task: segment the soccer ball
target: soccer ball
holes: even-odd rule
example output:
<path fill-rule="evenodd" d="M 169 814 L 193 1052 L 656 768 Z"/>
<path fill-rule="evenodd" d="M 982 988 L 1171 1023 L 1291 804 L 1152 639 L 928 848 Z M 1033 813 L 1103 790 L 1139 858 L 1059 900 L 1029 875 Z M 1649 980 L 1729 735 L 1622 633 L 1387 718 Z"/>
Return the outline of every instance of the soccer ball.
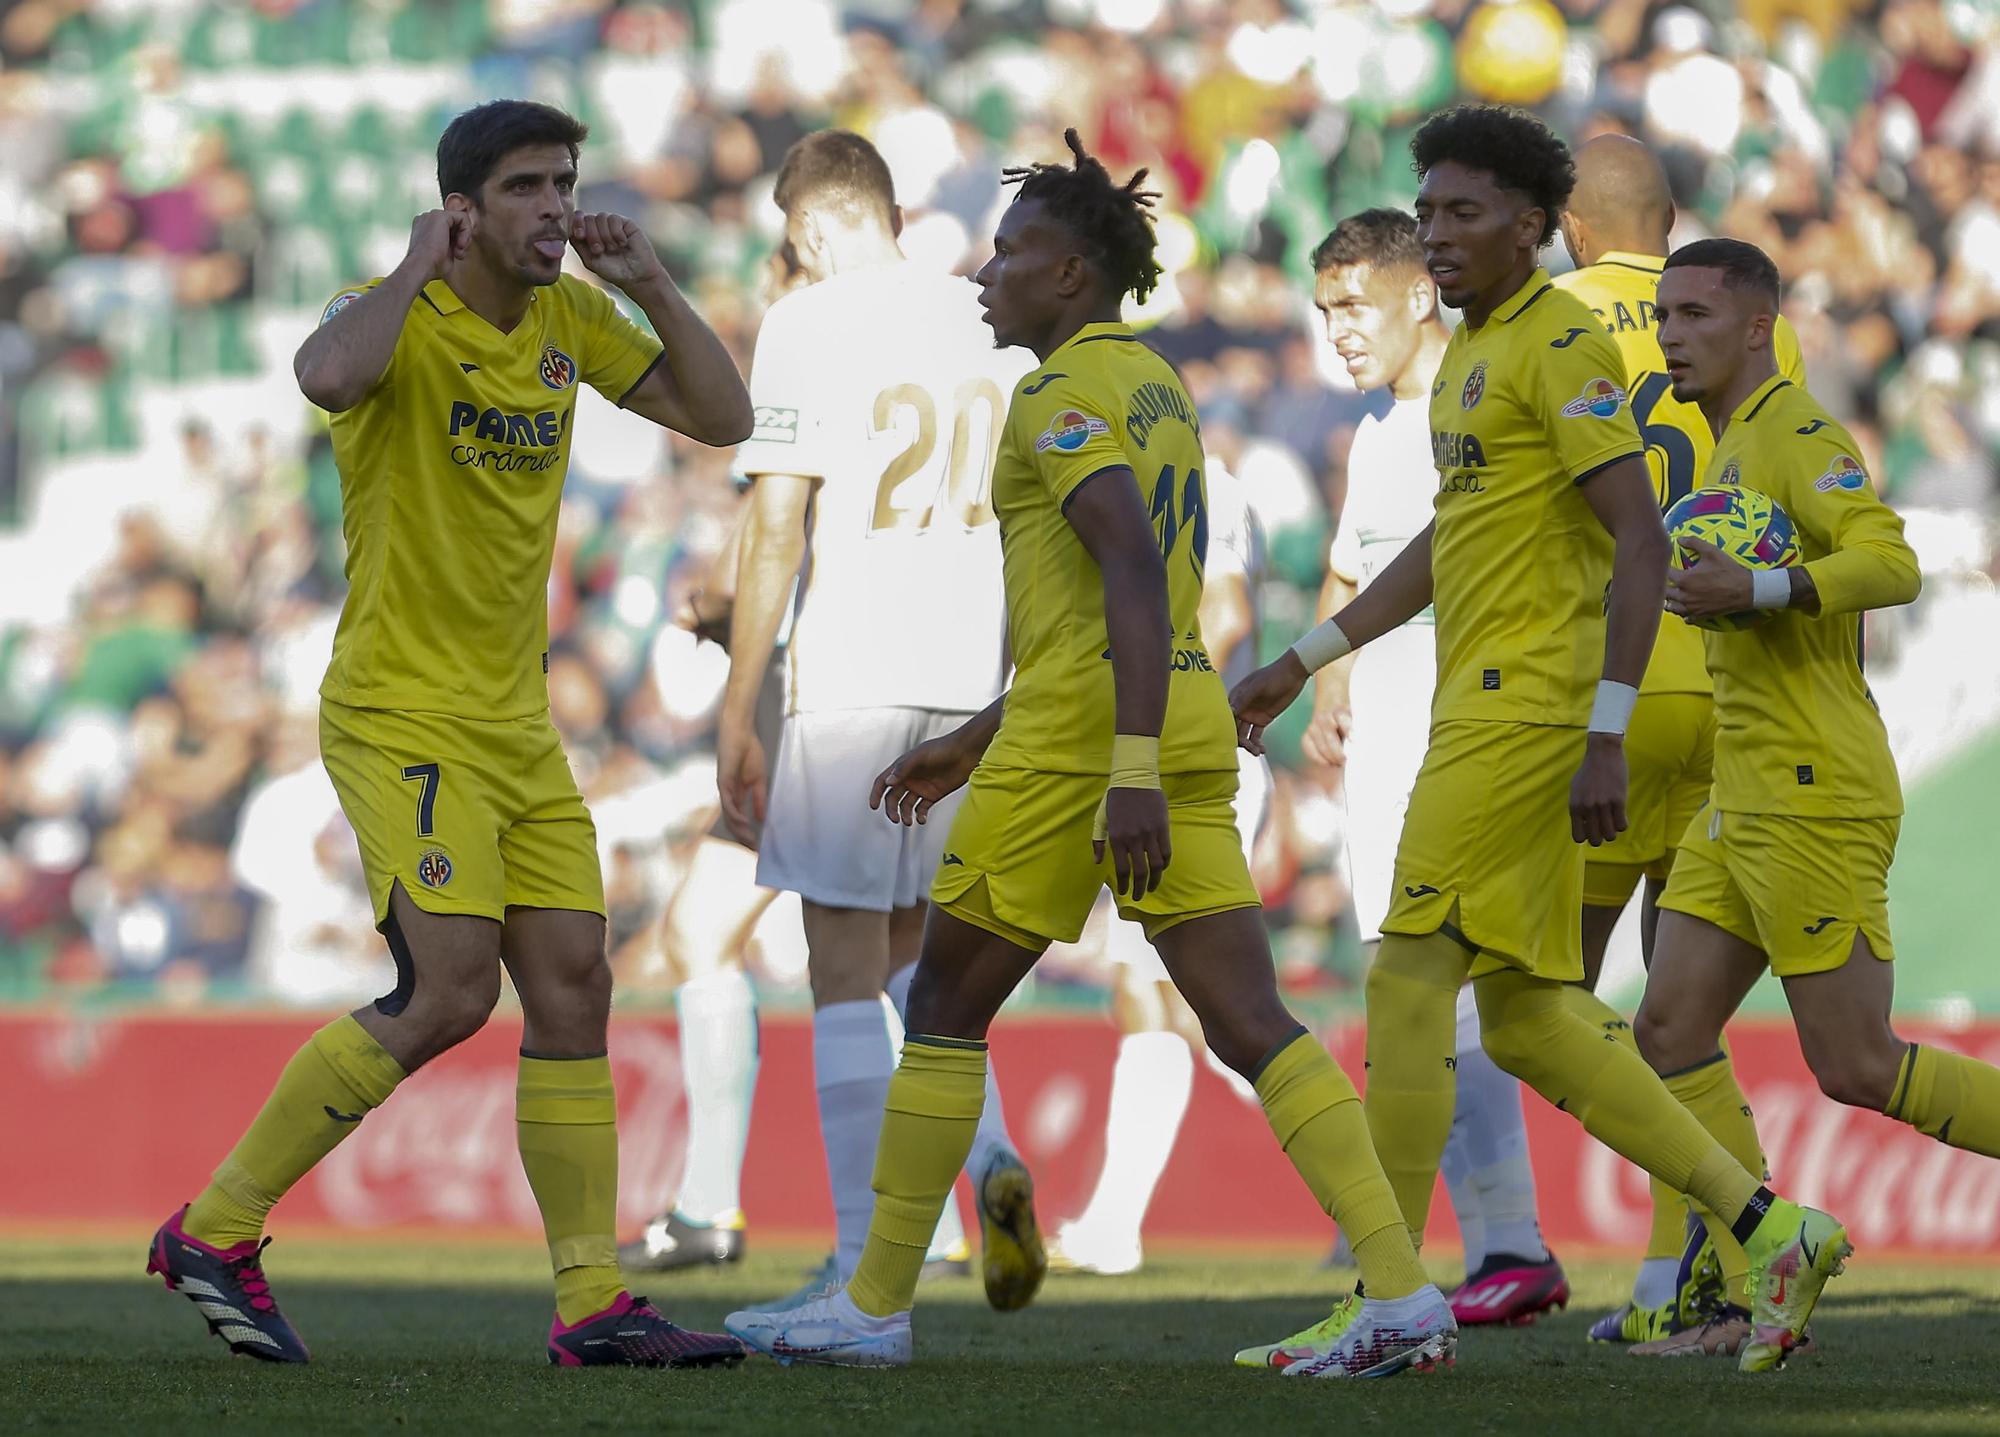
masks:
<path fill-rule="evenodd" d="M 1694 555 L 1683 549 L 1680 541 L 1690 537 L 1711 544 L 1750 569 L 1784 569 L 1799 562 L 1800 552 L 1793 520 L 1767 495 L 1747 488 L 1730 486 L 1699 488 L 1676 501 L 1666 512 L 1665 523 L 1673 543 L 1672 562 L 1678 569 L 1690 567 Z M 1700 627 L 1718 630 L 1741 630 L 1761 624 L 1776 616 L 1777 610 L 1755 610 L 1689 621 Z"/>

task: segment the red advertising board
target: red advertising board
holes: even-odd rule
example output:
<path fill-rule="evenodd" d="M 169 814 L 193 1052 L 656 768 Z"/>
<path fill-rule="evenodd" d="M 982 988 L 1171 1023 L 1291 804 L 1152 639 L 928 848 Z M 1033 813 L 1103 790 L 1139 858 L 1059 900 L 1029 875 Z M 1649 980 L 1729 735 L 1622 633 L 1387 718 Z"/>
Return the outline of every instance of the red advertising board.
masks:
<path fill-rule="evenodd" d="M 311 1015 L 86 1017 L 20 1012 L 0 1018 L 0 1223 L 12 1228 L 124 1225 L 144 1230 L 193 1193 L 257 1109 L 281 1065 L 322 1019 Z M 537 1230 L 537 1214 L 516 1158 L 513 1109 L 518 1022 L 505 1019 L 418 1074 L 288 1197 L 278 1213 L 292 1229 Z M 2000 1164 L 1946 1147 L 1884 1117 L 1839 1106 L 1819 1094 L 1785 1025 L 1744 1024 L 1732 1031 L 1734 1053 L 1778 1182 L 1788 1194 L 1839 1211 L 1864 1250 L 2000 1257 Z M 1148 1236 L 1185 1242 L 1258 1240 L 1313 1249 L 1327 1241 L 1328 1225 L 1291 1173 L 1256 1107 L 1200 1066 L 1191 1111 L 1147 1222 Z M 1036 1175 L 1045 1224 L 1080 1210 L 1097 1175 L 1116 1033 L 1105 1022 L 1037 1017 L 1003 1022 L 993 1040 L 1010 1126 Z M 764 1024 L 762 1069 L 744 1181 L 744 1204 L 758 1232 L 801 1239 L 830 1231 L 830 1209 L 811 1081 L 810 1025 L 795 1017 Z M 621 1114 L 621 1222 L 628 1233 L 674 1191 L 683 1155 L 685 1108 L 674 1027 L 666 1017 L 617 1020 L 612 1045 Z M 1575 1122 L 1530 1096 L 1526 1106 L 1545 1229 L 1556 1248 L 1637 1244 L 1645 1234 L 1648 1198 L 1644 1176 L 1588 1139 Z M 1906 1024 L 1906 1036 L 2000 1061 L 2000 1024 L 1948 1031 Z M 1322 1035 L 1350 1073 L 1360 1072 L 1361 1032 L 1347 1025 Z M 1455 1241 L 1447 1203 L 1434 1203 L 1433 1236 L 1442 1245 Z"/>

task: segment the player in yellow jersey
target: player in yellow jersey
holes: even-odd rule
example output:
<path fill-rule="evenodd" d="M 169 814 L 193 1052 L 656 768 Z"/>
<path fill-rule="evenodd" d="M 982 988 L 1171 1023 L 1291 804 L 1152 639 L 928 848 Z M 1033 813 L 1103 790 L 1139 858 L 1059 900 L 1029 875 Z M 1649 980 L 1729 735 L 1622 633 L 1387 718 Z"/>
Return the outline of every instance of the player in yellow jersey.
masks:
<path fill-rule="evenodd" d="M 1279 1000 L 1262 917 L 1233 820 L 1237 770 L 1228 701 L 1197 629 L 1209 526 L 1198 416 L 1176 374 L 1118 319 L 1125 294 L 1144 299 L 1158 275 L 1142 171 L 1120 187 L 1070 132 L 1075 164 L 1007 172 L 1020 190 L 998 225 L 992 258 L 976 277 L 996 344 L 1022 344 L 1041 362 L 1015 389 L 993 475 L 1015 677 L 1012 690 L 956 731 L 914 748 L 877 778 L 875 797 L 899 823 L 923 822 L 932 806 L 970 780 L 939 867 L 908 1011 L 908 1033 L 878 1142 L 871 1229 L 854 1279 L 829 1297 L 781 1312 L 730 1314 L 728 1329 L 777 1359 L 881 1367 L 906 1365 L 912 1354 L 910 1311 L 931 1230 L 968 1151 L 983 1100 L 988 1024 L 1052 939 L 1076 939 L 1100 887 L 1110 881 L 1122 914 L 1140 919 L 1219 1057 L 1253 1082 L 1277 1136 L 1317 1199 L 1350 1236 L 1370 1290 L 1340 1339 L 1285 1370 L 1300 1375 L 1380 1375 L 1448 1360 L 1457 1336 L 1447 1305 L 1419 1268 L 1350 1083 Z"/>
<path fill-rule="evenodd" d="M 1603 135 L 1584 143 L 1576 152 L 1577 181 L 1559 226 L 1576 271 L 1555 278 L 1556 285 L 1583 300 L 1612 337 L 1624 368 L 1624 381 L 1662 511 L 1694 488 L 1713 448 L 1713 437 L 1699 409 L 1673 398 L 1658 345 L 1656 291 L 1676 212 L 1661 162 L 1642 143 L 1622 135 Z M 1628 828 L 1586 856 L 1582 926 L 1583 980 L 1569 995 L 1578 1012 L 1626 1044 L 1632 1042 L 1630 1024 L 1594 995 L 1612 930 L 1643 879 L 1640 951 L 1649 960 L 1660 896 L 1681 834 L 1707 796 L 1712 772 L 1714 725 L 1712 694 L 1699 632 L 1665 612 L 1625 740 L 1628 775 Z M 1682 1197 L 1655 1183 L 1652 1230 L 1629 1302 L 1591 1327 L 1590 1339 L 1608 1342 L 1643 1341 L 1691 1324 L 1722 1295 L 1719 1284 L 1742 1276 L 1721 1271 L 1701 1223 L 1691 1221 Z M 1794 330 L 1780 317 L 1772 341 L 1782 373 L 1803 384 L 1803 362 Z"/>
<path fill-rule="evenodd" d="M 1921 577 L 1898 516 L 1879 499 L 1853 437 L 1776 365 L 1772 337 L 1779 298 L 1777 269 L 1759 249 L 1735 240 L 1704 240 L 1674 252 L 1659 283 L 1660 336 L 1676 398 L 1698 403 L 1717 437 L 1703 482 L 1764 491 L 1793 519 L 1803 563 L 1753 574 L 1706 545 L 1689 545 L 1699 561 L 1669 579 L 1668 610 L 1689 619 L 1754 608 L 1779 611 L 1761 627 L 1705 635 L 1718 719 L 1713 797 L 1684 835 L 1664 897 L 1652 969 L 1636 1025 L 1641 1049 L 1677 1095 L 1733 1150 L 1755 1151 L 1756 1133 L 1718 1034 L 1766 967 L 1782 980 L 1804 1054 L 1824 1093 L 1838 1101 L 1883 1112 L 1955 1147 L 2000 1157 L 2000 1069 L 1898 1037 L 1892 1028 L 1893 968 L 1885 884 L 1904 805 L 1889 743 L 1863 673 L 1862 615 L 1915 599 Z M 1766 1343 L 1761 1320 L 1735 1309 L 1683 1338 L 1680 1351 L 1712 1355 Z"/>
<path fill-rule="evenodd" d="M 1421 1235 L 1453 1111 L 1454 1002 L 1460 985 L 1473 981 L 1487 1054 L 1582 1122 L 1592 1135 L 1730 1222 L 1766 1283 L 1757 1300 L 1760 1325 L 1795 1336 L 1847 1247 L 1836 1220 L 1775 1196 L 1678 1104 L 1639 1055 L 1572 1011 L 1563 989 L 1582 977 L 1579 925 L 1584 850 L 1625 827 L 1624 733 L 1657 628 L 1668 546 L 1611 340 L 1580 301 L 1556 289 L 1536 263 L 1570 194 L 1575 174 L 1566 148 L 1532 115 L 1498 108 L 1462 107 L 1431 118 L 1413 137 L 1420 242 L 1443 301 L 1464 311 L 1432 388 L 1431 427 L 1439 478 L 1435 520 L 1353 602 L 1231 693 L 1246 744 L 1261 745 L 1261 730 L 1299 695 L 1311 671 L 1391 630 L 1434 602 L 1439 670 L 1429 749 L 1413 790 L 1395 865 L 1395 892 L 1367 987 L 1370 1128 L 1413 1235 Z M 1775 1342 L 1745 1366 L 1773 1366 L 1783 1355 Z"/>
<path fill-rule="evenodd" d="M 547 1351 L 555 1364 L 703 1365 L 741 1359 L 733 1339 L 683 1331 L 626 1291 L 615 1260 L 616 1118 L 607 1048 L 610 979 L 595 832 L 548 712 L 546 593 L 578 384 L 707 444 L 734 444 L 751 430 L 749 397 L 724 347 L 683 298 L 637 226 L 619 215 L 576 213 L 574 195 L 583 125 L 551 106 L 503 99 L 459 114 L 438 142 L 439 209 L 416 218 L 408 255 L 392 274 L 335 296 L 294 361 L 301 391 L 329 413 L 341 481 L 349 589 L 322 692 L 323 760 L 357 836 L 379 926 L 398 965 L 395 991 L 320 1030 L 290 1061 L 263 1109 L 201 1195 L 156 1234 L 148 1268 L 190 1297 L 235 1352 L 301 1362 L 307 1351 L 277 1308 L 259 1263 L 269 1209 L 411 1072 L 484 1026 L 507 967 L 525 1015 L 516 1107 L 521 1160 L 544 1221 L 557 1292 Z M 659 339 L 622 319 L 605 293 L 561 272 L 566 250 L 643 309 Z"/>

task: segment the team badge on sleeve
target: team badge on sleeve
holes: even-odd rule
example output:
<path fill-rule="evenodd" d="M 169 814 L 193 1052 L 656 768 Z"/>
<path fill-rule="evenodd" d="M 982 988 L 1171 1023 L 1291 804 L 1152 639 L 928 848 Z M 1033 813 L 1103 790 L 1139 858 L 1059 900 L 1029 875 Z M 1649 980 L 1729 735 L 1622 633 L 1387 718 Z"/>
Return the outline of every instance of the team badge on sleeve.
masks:
<path fill-rule="evenodd" d="M 574 360 L 551 343 L 544 348 L 539 365 L 539 375 L 545 386 L 556 391 L 567 389 L 573 383 L 576 375 L 576 368 Z"/>
<path fill-rule="evenodd" d="M 1564 405 L 1560 412 L 1563 417 L 1581 417 L 1587 415 L 1599 418 L 1610 418 L 1626 399 L 1626 391 L 1607 378 L 1599 377 L 1587 382 L 1580 396 Z"/>
<path fill-rule="evenodd" d="M 416 875 L 427 888 L 440 889 L 449 884 L 453 874 L 453 866 L 447 854 L 440 849 L 432 848 L 422 853 L 417 860 Z"/>
<path fill-rule="evenodd" d="M 752 441 L 791 444 L 796 443 L 799 417 L 797 409 L 763 405 L 754 408 Z"/>
<path fill-rule="evenodd" d="M 1487 365 L 1485 361 L 1480 361 L 1475 365 L 1465 381 L 1460 400 L 1462 409 L 1469 411 L 1477 406 L 1483 396 L 1486 381 Z"/>
<path fill-rule="evenodd" d="M 1852 456 L 1844 453 L 1837 455 L 1827 472 L 1823 473 L 1815 482 L 1814 488 L 1822 493 L 1837 488 L 1851 490 L 1859 490 L 1866 481 L 1866 473 Z"/>
<path fill-rule="evenodd" d="M 333 298 L 324 311 L 320 323 L 324 325 L 363 296 L 364 290 L 351 290 L 342 293 Z"/>
<path fill-rule="evenodd" d="M 1074 410 L 1065 410 L 1056 414 L 1048 427 L 1034 440 L 1034 449 L 1039 454 L 1053 448 L 1064 452 L 1072 452 L 1081 448 L 1092 436 L 1110 433 L 1110 428 L 1107 422 Z"/>

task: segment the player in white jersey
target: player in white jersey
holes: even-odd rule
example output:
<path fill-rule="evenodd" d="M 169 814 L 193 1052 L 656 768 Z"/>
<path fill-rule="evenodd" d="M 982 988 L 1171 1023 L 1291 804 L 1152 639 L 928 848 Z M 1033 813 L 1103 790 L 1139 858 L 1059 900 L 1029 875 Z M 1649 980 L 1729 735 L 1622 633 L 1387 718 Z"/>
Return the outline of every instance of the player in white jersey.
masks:
<path fill-rule="evenodd" d="M 853 1273 L 873 1209 L 871 1170 L 896 1051 L 881 995 L 903 1009 L 922 931 L 928 889 L 950 822 L 909 829 L 881 823 L 866 805 L 872 777 L 918 743 L 953 730 L 1000 693 L 1005 668 L 1004 593 L 990 482 L 1009 393 L 1034 362 L 1023 350 L 995 350 L 970 283 L 908 262 L 897 245 L 900 220 L 886 163 L 862 136 L 831 129 L 799 140 L 781 163 L 774 194 L 807 284 L 771 306 L 759 335 L 750 384 L 757 423 L 737 462 L 755 480 L 731 629 L 731 667 L 718 734 L 718 778 L 725 817 L 741 840 L 758 844 L 758 883 L 801 895 L 815 1008 L 815 1079 L 836 1219 L 835 1284 Z M 784 728 L 774 761 L 753 732 L 757 693 L 795 578 L 799 589 L 789 646 Z M 984 1118 L 969 1161 L 977 1197 L 996 1176 L 1006 1188 L 1028 1187 L 990 1080 Z"/>
<path fill-rule="evenodd" d="M 1169 1159 L 1192 1096 L 1195 1056 L 1206 1056 L 1211 1069 L 1256 1104 L 1255 1092 L 1208 1051 L 1196 1016 L 1179 992 L 1139 923 L 1111 916 L 1105 954 L 1114 969 L 1113 1015 L 1121 1030 L 1106 1118 L 1104 1157 L 1096 1187 L 1079 1216 L 1058 1229 L 1051 1251 L 1051 1267 L 1113 1276 L 1138 1270 L 1142 1262 L 1141 1230 L 1146 1209 Z M 1211 429 L 1206 479 L 1209 534 L 1199 620 L 1204 647 L 1228 686 L 1256 668 L 1260 588 L 1265 561 L 1264 537 L 1239 480 L 1225 467 Z M 1239 748 L 1235 815 L 1246 858 L 1250 857 L 1268 807 L 1272 784 L 1268 760 Z"/>
<path fill-rule="evenodd" d="M 1316 305 L 1326 317 L 1328 336 L 1362 391 L 1387 388 L 1395 401 L 1386 415 L 1364 418 L 1350 448 L 1347 492 L 1318 609 L 1323 622 L 1370 582 L 1432 520 L 1436 476 L 1429 418 L 1430 392 L 1449 338 L 1410 214 L 1379 208 L 1344 219 L 1313 252 Z M 1434 622 L 1428 607 L 1406 625 L 1319 672 L 1305 748 L 1309 757 L 1342 769 L 1354 908 L 1363 941 L 1372 954 L 1388 909 L 1396 848 L 1412 788 L 1427 747 L 1436 666 Z M 1460 1325 L 1525 1322 L 1568 1299 L 1567 1280 L 1542 1240 L 1517 1080 L 1498 1069 L 1480 1046 L 1478 1018 L 1469 984 L 1459 996 L 1454 1120 L 1442 1167 L 1466 1249 L 1467 1281 L 1449 1297 Z"/>

